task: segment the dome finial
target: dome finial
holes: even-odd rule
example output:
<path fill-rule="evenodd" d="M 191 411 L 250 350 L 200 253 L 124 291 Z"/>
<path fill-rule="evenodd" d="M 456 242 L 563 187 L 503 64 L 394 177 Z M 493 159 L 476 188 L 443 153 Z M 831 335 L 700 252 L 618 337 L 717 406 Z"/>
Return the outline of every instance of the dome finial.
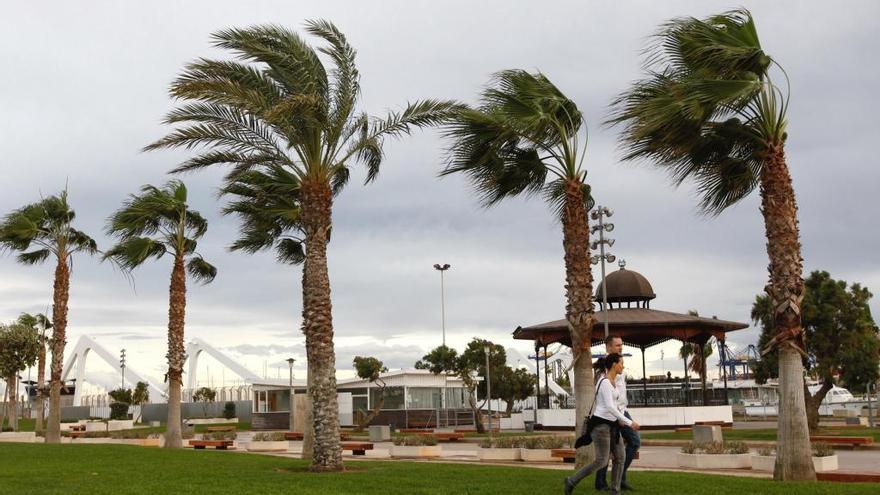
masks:
<path fill-rule="evenodd" d="M 626 265 L 626 263 L 625 259 L 620 259 L 620 261 L 618 263 L 619 268 L 622 270 L 624 270 Z"/>

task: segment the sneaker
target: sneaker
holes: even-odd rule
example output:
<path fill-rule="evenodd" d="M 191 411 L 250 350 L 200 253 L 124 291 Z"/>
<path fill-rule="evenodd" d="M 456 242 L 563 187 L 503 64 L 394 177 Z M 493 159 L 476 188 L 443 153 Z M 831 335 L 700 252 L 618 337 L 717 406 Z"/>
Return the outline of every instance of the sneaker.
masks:
<path fill-rule="evenodd" d="M 565 478 L 564 483 L 564 494 L 567 495 L 572 495 L 574 487 L 574 486 L 568 478 Z"/>

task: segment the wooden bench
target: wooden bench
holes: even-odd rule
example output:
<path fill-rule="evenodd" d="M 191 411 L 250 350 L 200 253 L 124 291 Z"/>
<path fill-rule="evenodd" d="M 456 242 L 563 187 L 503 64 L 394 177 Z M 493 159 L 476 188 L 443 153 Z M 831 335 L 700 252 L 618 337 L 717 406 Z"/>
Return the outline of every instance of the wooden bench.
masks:
<path fill-rule="evenodd" d="M 433 433 L 433 429 L 411 428 L 402 428 L 398 430 L 399 433 L 408 434 L 428 434 Z"/>
<path fill-rule="evenodd" d="M 236 426 L 207 426 L 205 431 L 209 433 L 216 432 L 236 432 Z"/>
<path fill-rule="evenodd" d="M 351 450 L 353 455 L 365 455 L 366 450 L 373 450 L 374 443 L 364 442 L 343 442 L 341 445 L 342 450 Z"/>
<path fill-rule="evenodd" d="M 448 441 L 446 442 L 456 441 L 460 440 L 464 438 L 464 433 L 446 432 L 436 432 L 428 435 L 432 436 L 439 441 Z"/>
<path fill-rule="evenodd" d="M 85 435 L 85 431 L 75 430 L 77 431 L 73 431 L 69 432 L 69 437 L 72 438 L 77 438 L 84 437 Z"/>
<path fill-rule="evenodd" d="M 234 442 L 231 440 L 190 440 L 189 443 L 194 449 L 204 449 L 207 447 L 213 447 L 219 450 L 227 450 L 233 448 Z"/>
<path fill-rule="evenodd" d="M 576 450 L 572 448 L 564 448 L 560 449 L 551 449 L 551 457 L 558 458 L 562 458 L 564 463 L 574 463 L 576 456 Z"/>
<path fill-rule="evenodd" d="M 471 433 L 477 433 L 477 429 L 454 429 L 453 431 L 456 433 L 464 433 L 462 434 Z M 499 433 L 500 430 L 497 428 L 493 428 L 491 431 L 493 433 Z M 489 432 L 490 430 L 486 429 L 484 431 Z"/>
<path fill-rule="evenodd" d="M 853 449 L 857 448 L 860 445 L 870 445 L 874 443 L 873 437 L 838 436 L 829 436 L 810 436 L 810 442 L 822 442 L 830 444 L 845 445 L 851 445 Z"/>
<path fill-rule="evenodd" d="M 572 448 L 564 448 L 560 449 L 551 449 L 551 457 L 558 458 L 562 458 L 564 463 L 574 463 L 576 456 L 576 450 Z M 640 452 L 637 450 L 634 456 L 634 460 L 640 458 Z"/>

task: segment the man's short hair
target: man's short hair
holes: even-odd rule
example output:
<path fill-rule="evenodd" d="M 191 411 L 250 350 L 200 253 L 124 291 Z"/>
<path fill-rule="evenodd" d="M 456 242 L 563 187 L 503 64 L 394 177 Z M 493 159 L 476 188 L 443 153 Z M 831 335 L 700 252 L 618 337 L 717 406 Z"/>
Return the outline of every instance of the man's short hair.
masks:
<path fill-rule="evenodd" d="M 606 346 L 608 346 L 612 344 L 615 339 L 620 339 L 622 342 L 622 338 L 618 335 L 610 334 L 604 340 Z"/>

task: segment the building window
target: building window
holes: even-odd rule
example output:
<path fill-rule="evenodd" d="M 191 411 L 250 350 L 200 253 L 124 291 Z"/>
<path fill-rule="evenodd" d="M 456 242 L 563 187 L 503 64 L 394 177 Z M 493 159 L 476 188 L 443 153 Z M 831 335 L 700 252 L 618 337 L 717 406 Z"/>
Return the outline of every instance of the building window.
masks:
<path fill-rule="evenodd" d="M 381 409 L 404 409 L 404 387 L 386 387 L 384 394 L 384 403 Z M 378 388 L 371 388 L 370 391 L 369 404 L 373 405 L 373 407 L 378 404 L 380 389 Z"/>
<path fill-rule="evenodd" d="M 412 409 L 438 409 L 442 408 L 441 398 L 442 396 L 442 389 L 437 387 L 410 387 L 408 390 L 409 394 L 407 398 L 407 408 Z"/>

